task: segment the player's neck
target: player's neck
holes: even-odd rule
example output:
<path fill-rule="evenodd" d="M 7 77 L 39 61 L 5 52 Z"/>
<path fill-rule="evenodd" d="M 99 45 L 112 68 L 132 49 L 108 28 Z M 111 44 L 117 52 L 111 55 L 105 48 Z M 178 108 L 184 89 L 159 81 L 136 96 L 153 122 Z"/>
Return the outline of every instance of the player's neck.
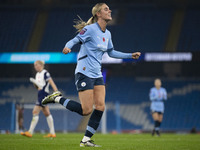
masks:
<path fill-rule="evenodd" d="M 159 90 L 160 88 L 161 87 L 157 87 L 155 88 Z"/>
<path fill-rule="evenodd" d="M 105 20 L 99 19 L 97 22 L 99 25 L 102 31 L 105 32 L 107 24 L 107 22 Z"/>
<path fill-rule="evenodd" d="M 38 71 L 38 72 L 42 72 L 43 70 L 43 68 Z"/>

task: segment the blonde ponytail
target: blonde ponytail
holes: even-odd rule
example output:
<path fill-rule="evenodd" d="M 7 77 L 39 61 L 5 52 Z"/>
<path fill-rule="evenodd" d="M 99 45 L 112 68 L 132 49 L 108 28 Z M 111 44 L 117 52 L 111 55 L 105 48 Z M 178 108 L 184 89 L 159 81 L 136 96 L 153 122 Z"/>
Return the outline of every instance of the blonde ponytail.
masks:
<path fill-rule="evenodd" d="M 100 11 L 103 4 L 106 4 L 104 3 L 98 3 L 93 7 L 92 11 L 92 15 L 94 15 L 86 22 L 82 20 L 80 16 L 78 16 L 79 20 L 75 20 L 74 23 L 75 21 L 75 25 L 72 26 L 74 27 L 78 30 L 76 31 L 79 32 L 87 25 L 93 24 L 93 23 L 97 22 L 98 18 L 97 19 L 96 13 Z"/>
<path fill-rule="evenodd" d="M 93 23 L 97 22 L 97 19 L 94 18 L 97 18 L 93 16 L 86 22 L 81 19 L 79 15 L 78 18 L 79 16 L 79 20 L 76 20 L 74 21 L 76 25 L 73 25 L 73 28 L 74 26 L 77 30 L 77 32 L 79 32 L 87 25 L 93 24 Z"/>

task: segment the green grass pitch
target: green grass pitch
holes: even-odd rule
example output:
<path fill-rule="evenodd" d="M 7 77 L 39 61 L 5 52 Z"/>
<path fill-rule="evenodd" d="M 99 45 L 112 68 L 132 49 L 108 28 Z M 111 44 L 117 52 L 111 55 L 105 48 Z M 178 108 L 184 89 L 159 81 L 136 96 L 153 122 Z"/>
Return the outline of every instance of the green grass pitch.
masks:
<path fill-rule="evenodd" d="M 93 148 L 89 147 L 83 148 L 79 147 L 79 143 L 82 138 L 83 134 L 75 133 L 61 134 L 63 133 L 57 133 L 57 137 L 53 139 L 43 138 L 43 134 L 34 134 L 32 138 L 24 137 L 18 134 L 0 134 L 0 150 L 70 150 L 89 149 L 112 150 L 200 150 L 200 135 L 196 134 L 192 135 L 193 134 L 162 134 L 161 137 L 153 137 L 149 134 L 118 134 L 114 135 L 110 134 L 102 135 L 104 134 L 96 134 L 93 138 L 96 144 L 103 145 L 99 148 Z"/>

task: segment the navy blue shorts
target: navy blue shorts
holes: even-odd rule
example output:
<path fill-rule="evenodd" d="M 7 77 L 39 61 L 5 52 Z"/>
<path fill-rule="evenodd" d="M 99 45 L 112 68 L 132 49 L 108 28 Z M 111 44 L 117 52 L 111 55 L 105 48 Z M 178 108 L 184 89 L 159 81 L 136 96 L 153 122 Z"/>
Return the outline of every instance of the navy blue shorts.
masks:
<path fill-rule="evenodd" d="M 43 103 L 41 103 L 44 98 L 48 95 L 50 95 L 48 93 L 43 90 L 39 90 L 38 93 L 38 100 L 36 101 L 36 105 L 39 106 L 43 107 L 45 106 L 41 104 Z"/>
<path fill-rule="evenodd" d="M 94 89 L 94 86 L 97 85 L 105 85 L 104 82 L 103 77 L 97 78 L 92 78 L 88 77 L 85 75 L 81 73 L 77 73 L 76 75 L 75 73 L 75 83 L 77 90 L 78 91 L 82 91 L 90 89 Z"/>

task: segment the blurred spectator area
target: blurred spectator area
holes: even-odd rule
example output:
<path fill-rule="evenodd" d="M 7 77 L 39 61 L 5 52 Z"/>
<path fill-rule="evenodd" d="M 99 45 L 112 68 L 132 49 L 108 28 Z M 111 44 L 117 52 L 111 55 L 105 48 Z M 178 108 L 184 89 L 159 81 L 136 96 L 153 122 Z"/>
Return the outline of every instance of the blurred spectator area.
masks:
<path fill-rule="evenodd" d="M 0 52 L 22 52 L 26 51 L 27 46 L 29 41 L 31 37 L 32 29 L 34 27 L 34 23 L 37 15 L 37 12 L 35 8 L 27 8 L 27 9 L 15 7 L 10 7 L 8 8 L 0 8 Z"/>
<path fill-rule="evenodd" d="M 77 14 L 86 22 L 91 16 L 91 11 L 93 4 L 86 4 L 81 5 L 73 3 L 70 3 L 62 6 L 58 5 L 46 7 L 42 5 L 40 6 L 33 5 L 32 7 L 24 5 L 2 5 L 0 12 L 0 52 L 15 52 L 38 51 L 42 52 L 47 51 L 61 51 L 67 41 L 77 35 L 76 30 L 73 28 L 74 20 L 78 19 Z M 112 14 L 113 20 L 108 27 L 112 34 L 112 38 L 115 49 L 126 52 L 142 50 L 144 52 L 159 52 L 166 51 L 166 42 L 170 39 L 169 34 L 173 18 L 178 6 L 166 6 L 149 4 L 147 0 L 146 3 L 142 5 L 136 4 L 135 3 L 125 4 L 118 3 L 114 4 L 110 2 L 110 9 L 112 9 Z M 199 16 L 200 12 L 200 8 L 186 7 L 183 12 L 184 17 L 177 41 L 177 48 L 175 47 L 175 51 L 199 51 L 199 44 L 198 40 L 200 37 L 199 24 L 200 20 Z M 40 13 L 42 13 L 45 12 L 44 18 L 46 18 L 44 22 L 39 20 Z M 31 47 L 37 47 L 31 49 L 29 45 L 31 41 L 37 40 L 39 38 L 39 42 L 31 42 L 35 44 Z M 78 45 L 72 49 L 75 51 L 79 50 Z M 38 32 L 40 34 L 34 34 Z"/>

